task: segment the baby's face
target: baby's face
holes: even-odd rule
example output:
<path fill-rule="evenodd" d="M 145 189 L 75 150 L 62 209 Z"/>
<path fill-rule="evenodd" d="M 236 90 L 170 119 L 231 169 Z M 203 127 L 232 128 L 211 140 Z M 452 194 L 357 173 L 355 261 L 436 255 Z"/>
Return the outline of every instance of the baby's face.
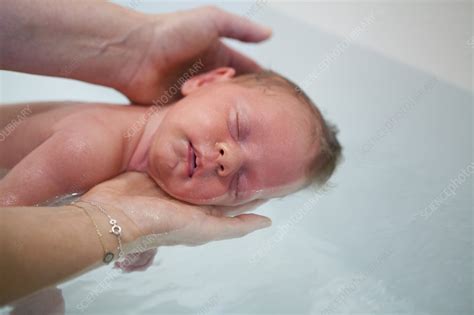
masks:
<path fill-rule="evenodd" d="M 319 152 L 319 147 L 310 136 L 309 117 L 301 108 L 291 96 L 279 91 L 265 92 L 261 89 L 244 87 L 230 82 L 223 82 L 201 87 L 178 102 L 170 108 L 158 129 L 149 151 L 149 173 L 162 188 L 175 198 L 195 204 L 236 205 L 259 199 L 265 199 L 287 194 L 300 188 L 306 181 L 306 172 L 311 159 Z"/>

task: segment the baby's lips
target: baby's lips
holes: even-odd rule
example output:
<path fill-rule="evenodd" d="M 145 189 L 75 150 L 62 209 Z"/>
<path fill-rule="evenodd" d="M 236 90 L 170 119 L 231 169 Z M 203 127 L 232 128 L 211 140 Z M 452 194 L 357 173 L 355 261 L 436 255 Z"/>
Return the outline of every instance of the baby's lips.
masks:
<path fill-rule="evenodd" d="M 188 176 L 191 177 L 193 176 L 195 169 L 195 155 L 194 150 L 191 143 L 189 143 L 188 146 L 187 165 Z"/>
<path fill-rule="evenodd" d="M 192 177 L 193 172 L 192 171 L 191 158 L 192 160 L 192 148 L 190 143 L 188 143 L 187 158 L 187 172 L 189 177 Z"/>
<path fill-rule="evenodd" d="M 191 177 L 195 174 L 200 164 L 200 153 L 199 153 L 191 142 L 189 142 L 188 145 L 188 152 L 187 161 L 188 163 L 187 168 L 188 172 L 188 176 Z"/>

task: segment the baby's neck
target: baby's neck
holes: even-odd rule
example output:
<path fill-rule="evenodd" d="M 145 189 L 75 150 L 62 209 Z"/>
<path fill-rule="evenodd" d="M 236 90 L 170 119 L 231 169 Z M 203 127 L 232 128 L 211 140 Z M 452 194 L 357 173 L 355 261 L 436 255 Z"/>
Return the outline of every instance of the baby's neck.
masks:
<path fill-rule="evenodd" d="M 148 153 L 156 132 L 163 118 L 168 110 L 170 105 L 167 107 L 151 107 L 146 111 L 141 120 L 137 121 L 137 128 L 129 130 L 129 136 L 135 137 L 139 137 L 138 141 L 134 149 L 133 149 L 131 157 L 127 167 L 127 171 L 133 171 L 146 172 L 148 165 Z"/>

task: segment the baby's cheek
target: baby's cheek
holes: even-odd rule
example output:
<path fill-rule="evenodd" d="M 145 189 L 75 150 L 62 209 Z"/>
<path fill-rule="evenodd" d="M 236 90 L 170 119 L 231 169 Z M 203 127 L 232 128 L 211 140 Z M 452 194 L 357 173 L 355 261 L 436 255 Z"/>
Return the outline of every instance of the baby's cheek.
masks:
<path fill-rule="evenodd" d="M 216 179 L 212 180 L 208 180 L 204 179 L 199 181 L 194 182 L 192 186 L 186 191 L 185 196 L 189 202 L 197 204 L 206 205 L 210 205 L 221 204 L 229 199 L 229 192 L 228 186 Z"/>

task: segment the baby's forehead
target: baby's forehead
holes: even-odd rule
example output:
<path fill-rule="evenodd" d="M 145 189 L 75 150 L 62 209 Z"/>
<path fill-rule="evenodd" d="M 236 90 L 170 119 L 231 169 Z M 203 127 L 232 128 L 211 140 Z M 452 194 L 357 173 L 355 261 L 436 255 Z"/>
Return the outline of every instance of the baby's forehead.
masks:
<path fill-rule="evenodd" d="M 275 145 L 291 145 L 293 140 L 298 142 L 294 143 L 308 146 L 312 146 L 314 141 L 319 137 L 320 124 L 316 117 L 309 110 L 304 107 L 307 105 L 297 104 L 295 100 L 289 97 L 261 97 L 263 98 L 253 100 L 246 102 L 242 102 L 241 110 L 258 135 L 268 140 L 275 140 Z"/>
<path fill-rule="evenodd" d="M 268 133 L 266 137 L 257 136 L 246 145 L 245 149 L 250 167 L 249 177 L 249 182 L 255 183 L 254 190 L 262 189 L 279 190 L 280 187 L 290 185 L 295 182 L 306 181 L 309 170 L 313 160 L 319 153 L 318 143 L 311 144 L 309 140 L 286 133 L 284 130 L 276 129 L 275 131 Z"/>
<path fill-rule="evenodd" d="M 280 90 L 266 90 L 262 88 L 247 88 L 233 88 L 229 92 L 238 94 L 233 98 L 233 103 L 239 114 L 239 121 L 249 129 L 249 137 L 246 141 L 248 146 L 254 146 L 251 150 L 256 158 L 272 162 L 282 168 L 294 167 L 296 163 L 306 162 L 319 154 L 321 131 L 320 122 L 307 103 L 303 105 L 302 101 L 290 94 Z"/>
<path fill-rule="evenodd" d="M 246 104 L 252 108 L 254 108 L 257 113 L 263 114 L 270 119 L 283 118 L 284 120 L 291 121 L 302 124 L 312 122 L 316 124 L 318 120 L 311 109 L 312 105 L 308 104 L 298 97 L 296 92 L 289 91 L 288 89 L 260 86 L 253 88 L 246 88 L 247 93 L 243 94 L 242 103 Z"/>

